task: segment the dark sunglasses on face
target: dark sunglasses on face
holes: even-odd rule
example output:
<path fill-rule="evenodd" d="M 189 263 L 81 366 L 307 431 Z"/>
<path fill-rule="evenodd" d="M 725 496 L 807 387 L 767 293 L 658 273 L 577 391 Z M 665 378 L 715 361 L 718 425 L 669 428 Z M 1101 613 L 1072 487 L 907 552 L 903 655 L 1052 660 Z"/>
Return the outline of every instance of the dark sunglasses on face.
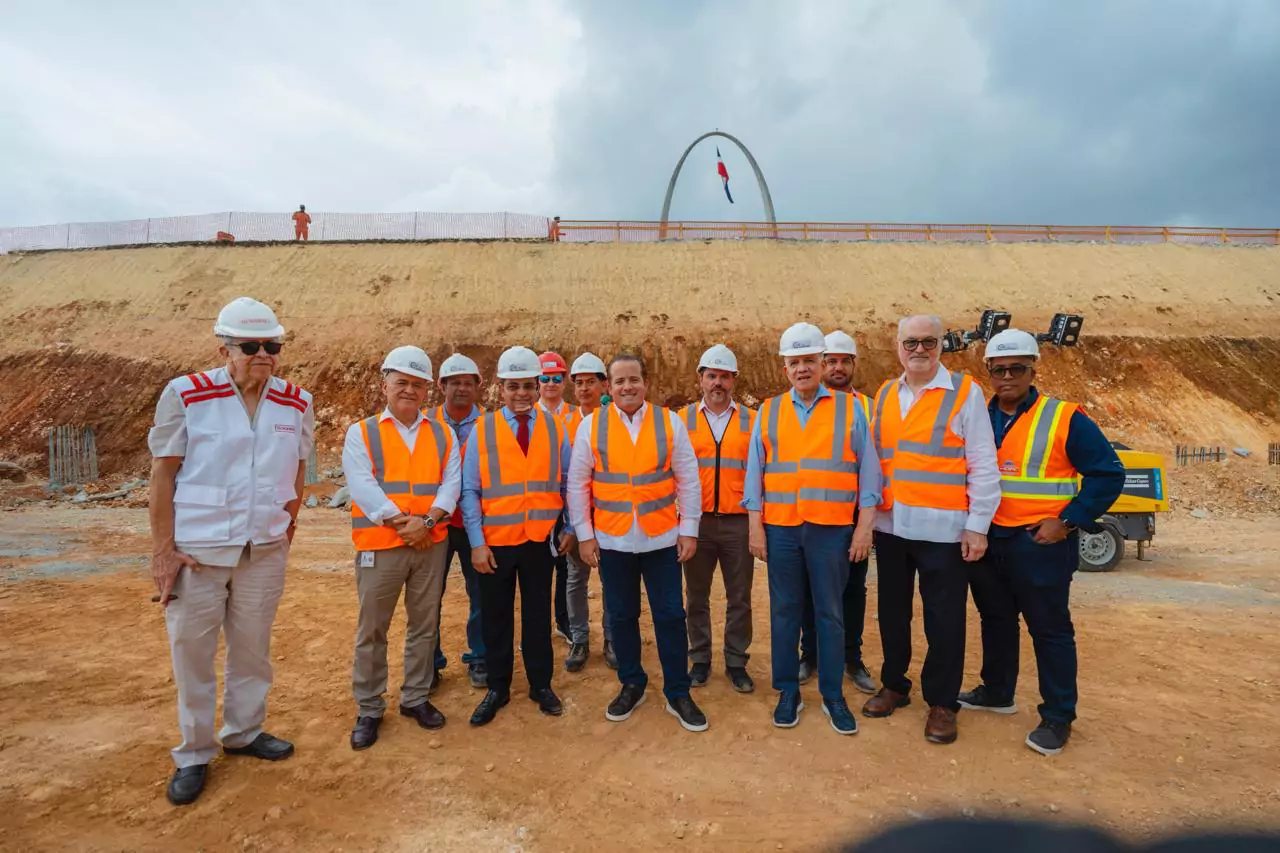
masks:
<path fill-rule="evenodd" d="M 932 351 L 938 346 L 939 338 L 932 338 L 917 339 L 911 338 L 901 341 L 902 347 L 908 351 L 914 351 L 921 347 L 927 351 Z"/>
<path fill-rule="evenodd" d="M 280 353 L 282 348 L 282 343 L 273 341 L 248 341 L 235 344 L 245 355 L 252 356 L 256 355 L 261 349 L 265 349 L 266 353 L 270 355 L 276 355 Z"/>
<path fill-rule="evenodd" d="M 992 366 L 988 367 L 988 372 L 990 376 L 997 378 L 1020 378 L 1026 375 L 1031 368 L 1025 364 L 1015 364 L 1004 366 Z"/>
<path fill-rule="evenodd" d="M 539 383 L 544 384 L 553 383 L 558 385 L 563 383 L 564 379 L 563 375 L 543 375 L 539 377 Z"/>

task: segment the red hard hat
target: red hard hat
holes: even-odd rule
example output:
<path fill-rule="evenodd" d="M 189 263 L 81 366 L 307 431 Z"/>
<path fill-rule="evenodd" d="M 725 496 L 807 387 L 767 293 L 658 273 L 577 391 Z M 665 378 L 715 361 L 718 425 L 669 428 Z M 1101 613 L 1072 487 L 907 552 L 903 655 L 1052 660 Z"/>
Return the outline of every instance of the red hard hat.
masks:
<path fill-rule="evenodd" d="M 567 364 L 564 358 L 557 353 L 550 351 L 542 353 L 539 357 L 539 361 L 544 375 L 557 374 L 567 374 L 568 370 Z"/>

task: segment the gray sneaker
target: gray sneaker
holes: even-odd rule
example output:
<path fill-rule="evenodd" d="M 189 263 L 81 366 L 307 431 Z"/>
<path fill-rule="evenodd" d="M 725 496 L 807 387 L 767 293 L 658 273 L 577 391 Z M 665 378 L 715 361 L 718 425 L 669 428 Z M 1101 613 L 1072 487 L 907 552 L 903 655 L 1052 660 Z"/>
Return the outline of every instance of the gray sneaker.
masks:
<path fill-rule="evenodd" d="M 869 695 L 874 695 L 878 689 L 874 680 L 865 666 L 861 663 L 855 664 L 847 664 L 845 670 L 848 677 L 859 691 Z"/>
<path fill-rule="evenodd" d="M 1028 736 L 1025 742 L 1028 747 L 1044 756 L 1052 756 L 1060 754 L 1064 749 L 1071 735 L 1071 723 L 1052 723 L 1041 719 L 1040 725 L 1032 732 Z"/>
<path fill-rule="evenodd" d="M 996 696 L 984 685 L 980 685 L 973 690 L 960 693 L 957 698 L 958 703 L 966 710 L 990 712 L 1007 715 L 1013 714 L 1017 712 L 1016 702 Z"/>

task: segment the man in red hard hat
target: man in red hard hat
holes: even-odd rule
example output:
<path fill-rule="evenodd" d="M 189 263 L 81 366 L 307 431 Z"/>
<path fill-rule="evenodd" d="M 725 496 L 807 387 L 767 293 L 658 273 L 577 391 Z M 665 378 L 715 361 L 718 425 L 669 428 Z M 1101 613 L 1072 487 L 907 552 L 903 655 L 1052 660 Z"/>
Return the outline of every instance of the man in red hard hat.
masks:
<path fill-rule="evenodd" d="M 539 378 L 539 400 L 538 407 L 560 420 L 561 427 L 567 431 L 569 423 L 575 419 L 578 413 L 577 407 L 564 401 L 564 390 L 568 375 L 568 366 L 564 358 L 556 352 L 547 351 L 538 356 L 542 372 Z M 557 553 L 555 561 L 555 634 L 567 642 L 571 642 L 567 597 L 567 584 L 568 568 L 566 554 Z M 558 523 L 552 538 L 557 543 L 563 523 Z"/>

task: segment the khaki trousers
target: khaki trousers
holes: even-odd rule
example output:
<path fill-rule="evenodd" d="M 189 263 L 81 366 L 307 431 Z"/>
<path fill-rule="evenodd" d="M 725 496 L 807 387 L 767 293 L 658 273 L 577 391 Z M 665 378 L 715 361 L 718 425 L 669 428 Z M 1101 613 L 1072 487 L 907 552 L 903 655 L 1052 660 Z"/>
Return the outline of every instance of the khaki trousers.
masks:
<path fill-rule="evenodd" d="M 727 667 L 745 667 L 749 657 L 748 651 L 753 635 L 751 594 L 754 571 L 754 559 L 748 548 L 749 529 L 747 513 L 719 516 L 703 514 L 700 524 L 697 549 L 693 558 L 684 565 L 688 616 L 689 658 L 692 663 L 710 663 L 712 656 L 712 631 L 710 599 L 713 577 L 718 562 L 726 597 L 726 619 L 724 635 L 724 658 Z"/>
<path fill-rule="evenodd" d="M 226 654 L 224 672 L 222 745 L 235 748 L 248 745 L 262 732 L 266 714 L 266 700 L 273 678 L 270 651 L 271 630 L 284 585 L 285 569 L 289 548 L 286 540 L 264 545 L 246 546 L 236 567 L 200 566 L 199 570 L 181 569 L 173 591 L 177 598 L 164 609 L 178 699 L 179 724 L 183 742 L 171 752 L 177 768 L 206 764 L 220 751 L 214 735 L 216 711 L 216 657 L 220 632 L 225 634 Z"/>
<path fill-rule="evenodd" d="M 353 695 L 359 707 L 358 716 L 382 717 L 386 707 L 384 697 L 388 682 L 387 633 L 403 588 L 407 621 L 404 654 L 404 679 L 399 703 L 404 707 L 414 707 L 425 703 L 434 678 L 434 654 L 438 642 L 440 602 L 445 575 L 448 539 L 422 550 L 403 546 L 391 549 L 357 553 L 355 570 L 359 607 L 352 677 Z M 362 553 L 374 553 L 373 567 L 360 567 Z"/>

